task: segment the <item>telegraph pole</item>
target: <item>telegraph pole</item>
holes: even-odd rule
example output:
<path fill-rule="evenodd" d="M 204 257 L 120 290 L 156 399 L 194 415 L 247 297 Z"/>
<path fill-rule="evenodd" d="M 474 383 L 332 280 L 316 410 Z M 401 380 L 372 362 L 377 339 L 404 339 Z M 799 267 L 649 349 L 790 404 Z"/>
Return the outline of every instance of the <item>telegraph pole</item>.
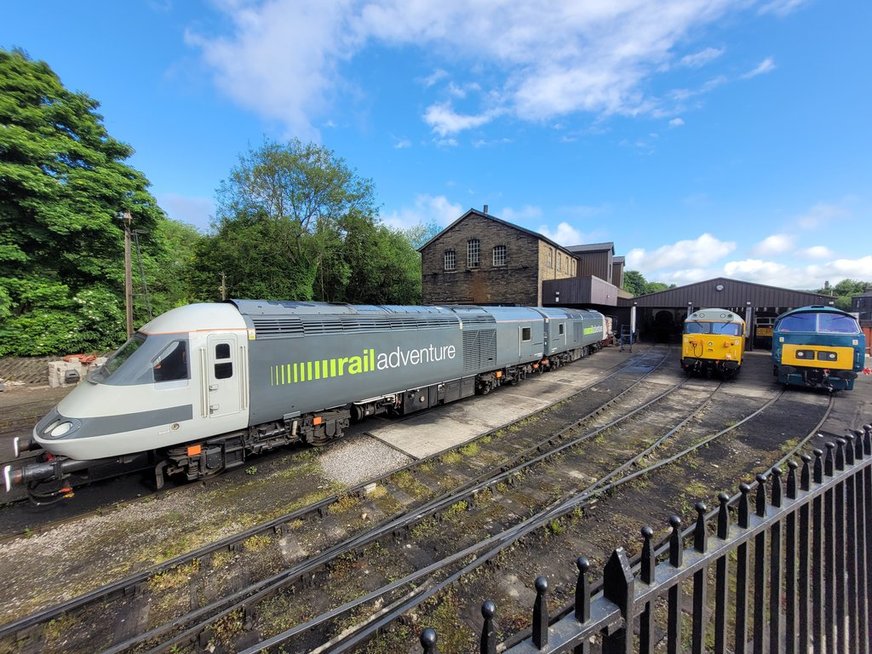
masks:
<path fill-rule="evenodd" d="M 130 338 L 133 334 L 133 293 L 132 274 L 131 251 L 131 229 L 132 217 L 130 212 L 125 210 L 121 215 L 124 231 L 124 256 L 125 278 L 125 300 L 127 337 Z"/>

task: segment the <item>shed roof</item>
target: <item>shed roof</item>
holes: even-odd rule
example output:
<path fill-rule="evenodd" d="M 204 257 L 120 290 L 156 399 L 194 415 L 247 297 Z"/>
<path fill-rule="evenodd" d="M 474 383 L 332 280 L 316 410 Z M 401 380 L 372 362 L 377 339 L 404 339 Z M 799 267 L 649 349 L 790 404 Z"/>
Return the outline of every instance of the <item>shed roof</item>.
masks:
<path fill-rule="evenodd" d="M 620 306 L 659 307 L 686 307 L 689 303 L 696 307 L 719 307 L 724 308 L 745 306 L 749 303 L 755 307 L 797 307 L 815 304 L 826 305 L 835 298 L 811 292 L 788 289 L 721 277 L 711 279 L 629 299 L 619 299 Z"/>
<path fill-rule="evenodd" d="M 597 243 L 580 245 L 570 246 L 567 248 L 572 252 L 577 254 L 580 253 L 587 253 L 594 252 L 609 251 L 614 254 L 614 242 L 604 242 L 602 243 Z"/>

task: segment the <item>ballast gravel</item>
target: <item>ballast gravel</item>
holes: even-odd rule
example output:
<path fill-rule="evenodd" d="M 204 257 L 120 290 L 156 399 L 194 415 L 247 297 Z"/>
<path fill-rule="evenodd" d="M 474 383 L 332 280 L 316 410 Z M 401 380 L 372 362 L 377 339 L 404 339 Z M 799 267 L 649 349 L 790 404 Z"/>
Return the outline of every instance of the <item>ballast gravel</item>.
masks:
<path fill-rule="evenodd" d="M 346 439 L 332 446 L 318 458 L 324 475 L 332 481 L 348 486 L 354 486 L 366 481 L 386 474 L 411 463 L 413 458 L 397 450 L 370 436 L 362 435 Z"/>

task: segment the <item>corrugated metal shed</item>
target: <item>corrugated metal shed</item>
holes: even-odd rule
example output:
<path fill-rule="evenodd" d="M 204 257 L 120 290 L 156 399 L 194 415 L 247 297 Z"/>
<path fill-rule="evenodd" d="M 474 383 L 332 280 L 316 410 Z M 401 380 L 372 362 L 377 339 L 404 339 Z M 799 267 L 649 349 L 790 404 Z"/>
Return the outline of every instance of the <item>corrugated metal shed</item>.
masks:
<path fill-rule="evenodd" d="M 713 307 L 726 308 L 750 306 L 755 308 L 764 307 L 797 307 L 811 305 L 828 305 L 835 299 L 829 296 L 724 278 L 716 278 L 629 299 L 619 299 L 618 306 L 659 307 Z"/>

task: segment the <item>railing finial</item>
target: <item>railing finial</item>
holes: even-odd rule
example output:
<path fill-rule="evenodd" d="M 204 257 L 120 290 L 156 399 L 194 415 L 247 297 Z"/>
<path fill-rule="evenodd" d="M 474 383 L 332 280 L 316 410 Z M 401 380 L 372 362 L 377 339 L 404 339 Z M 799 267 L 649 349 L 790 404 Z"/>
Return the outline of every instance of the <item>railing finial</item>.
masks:
<path fill-rule="evenodd" d="M 483 624 L 480 642 L 480 654 L 496 654 L 496 633 L 493 623 L 493 619 L 496 609 L 495 603 L 490 600 L 486 600 L 481 607 L 481 611 L 483 618 Z"/>
<path fill-rule="evenodd" d="M 578 572 L 575 595 L 575 617 L 580 622 L 586 622 L 590 617 L 590 587 L 587 575 L 590 565 L 589 561 L 585 556 L 580 556 L 576 561 Z"/>
<path fill-rule="evenodd" d="M 703 502 L 698 502 L 694 505 L 697 512 L 697 518 L 694 533 L 694 547 L 697 552 L 702 553 L 706 552 L 707 542 L 707 532 L 705 514 L 707 510 L 707 505 Z"/>
<path fill-rule="evenodd" d="M 767 478 L 765 474 L 761 473 L 756 475 L 757 486 L 757 490 L 755 504 L 755 508 L 756 514 L 760 517 L 765 517 L 766 513 L 766 484 Z"/>
<path fill-rule="evenodd" d="M 781 469 L 777 467 L 773 467 L 771 470 L 772 479 L 771 500 L 771 504 L 773 507 L 780 508 L 782 501 L 782 486 L 781 477 L 782 473 Z"/>
<path fill-rule="evenodd" d="M 728 493 L 722 491 L 718 496 L 719 502 L 720 504 L 718 513 L 717 534 L 718 538 L 725 540 L 727 539 L 729 531 L 729 505 L 730 497 Z"/>
<path fill-rule="evenodd" d="M 823 483 L 823 450 L 816 448 L 812 451 L 815 457 L 813 475 L 814 482 L 818 484 Z"/>
<path fill-rule="evenodd" d="M 842 437 L 846 440 L 845 455 L 845 464 L 852 467 L 855 463 L 855 449 L 854 444 L 855 438 L 852 433 L 848 432 Z"/>
<path fill-rule="evenodd" d="M 420 637 L 420 642 L 423 648 L 423 654 L 438 654 L 436 647 L 436 643 L 438 638 L 436 630 L 432 628 L 425 628 Z"/>
<path fill-rule="evenodd" d="M 548 588 L 548 579 L 544 576 L 538 576 L 535 581 L 536 595 L 533 614 L 532 638 L 535 648 L 542 649 L 548 642 L 548 637 L 549 619 L 546 595 Z"/>
<path fill-rule="evenodd" d="M 744 482 L 739 485 L 741 495 L 739 503 L 738 518 L 738 523 L 741 528 L 748 528 L 750 523 L 749 522 L 750 509 L 749 504 L 749 495 L 751 490 L 751 486 Z"/>
<path fill-rule="evenodd" d="M 797 495 L 797 471 L 799 464 L 794 460 L 792 459 L 787 462 L 788 467 L 787 488 L 786 493 L 788 498 L 792 499 L 796 499 Z"/>
<path fill-rule="evenodd" d="M 669 523 L 672 528 L 672 532 L 670 538 L 670 564 L 674 567 L 681 567 L 683 559 L 683 548 L 681 534 L 681 521 L 680 517 L 676 515 L 672 515 L 669 519 Z"/>
<path fill-rule="evenodd" d="M 812 460 L 811 455 L 805 453 L 801 455 L 802 462 L 803 461 L 800 479 L 800 488 L 805 491 L 810 490 L 811 476 L 810 474 L 811 470 L 810 464 Z"/>
<path fill-rule="evenodd" d="M 836 445 L 832 441 L 828 441 L 825 445 L 827 450 L 826 457 L 824 461 L 824 474 L 829 477 L 833 477 L 835 468 L 834 463 L 834 452 Z"/>
<path fill-rule="evenodd" d="M 653 529 L 649 526 L 644 526 L 641 530 L 641 534 L 643 538 L 643 545 L 641 559 L 641 578 L 644 583 L 651 584 L 655 582 L 655 572 L 656 564 L 655 553 L 652 541 L 654 533 Z"/>

